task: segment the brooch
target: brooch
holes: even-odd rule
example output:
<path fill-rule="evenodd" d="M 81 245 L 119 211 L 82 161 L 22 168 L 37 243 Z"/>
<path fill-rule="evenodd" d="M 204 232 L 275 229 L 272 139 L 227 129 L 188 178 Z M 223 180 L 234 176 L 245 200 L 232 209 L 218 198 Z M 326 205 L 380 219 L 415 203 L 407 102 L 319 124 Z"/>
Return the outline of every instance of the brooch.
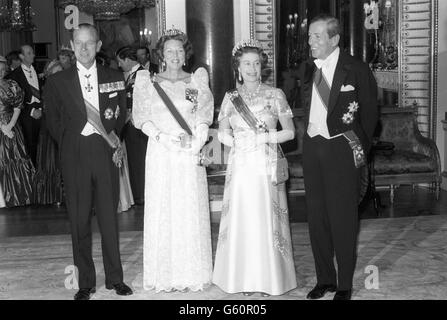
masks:
<path fill-rule="evenodd" d="M 344 113 L 342 119 L 343 123 L 348 125 L 352 123 L 353 122 L 355 118 L 354 115 L 357 111 L 359 107 L 358 103 L 354 101 L 355 102 L 351 102 L 348 107 L 348 112 Z"/>
<path fill-rule="evenodd" d="M 198 104 L 198 90 L 196 89 L 190 88 L 186 88 L 185 93 L 185 98 L 192 103 L 193 103 L 193 107 L 191 111 L 191 113 L 193 113 L 197 110 Z"/>
<path fill-rule="evenodd" d="M 109 108 L 107 108 L 104 113 L 104 116 L 106 120 L 111 120 L 113 118 L 114 114 L 113 110 Z"/>

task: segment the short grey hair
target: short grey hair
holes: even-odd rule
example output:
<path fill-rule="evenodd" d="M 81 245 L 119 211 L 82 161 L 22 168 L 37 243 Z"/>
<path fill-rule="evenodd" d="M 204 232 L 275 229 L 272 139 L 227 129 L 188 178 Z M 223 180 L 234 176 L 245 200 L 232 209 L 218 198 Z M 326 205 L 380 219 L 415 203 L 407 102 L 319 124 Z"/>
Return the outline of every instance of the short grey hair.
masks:
<path fill-rule="evenodd" d="M 74 33 L 82 29 L 87 29 L 93 31 L 96 37 L 96 39 L 97 43 L 100 39 L 99 38 L 99 32 L 97 28 L 93 25 L 89 23 L 82 23 L 78 25 L 78 28 L 73 29 L 72 37 L 74 40 Z"/>
<path fill-rule="evenodd" d="M 334 16 L 329 14 L 324 13 L 318 15 L 311 20 L 310 24 L 317 22 L 322 21 L 327 23 L 327 32 L 329 36 L 329 38 L 331 38 L 337 35 L 340 35 L 341 31 L 340 24 L 339 20 Z"/>

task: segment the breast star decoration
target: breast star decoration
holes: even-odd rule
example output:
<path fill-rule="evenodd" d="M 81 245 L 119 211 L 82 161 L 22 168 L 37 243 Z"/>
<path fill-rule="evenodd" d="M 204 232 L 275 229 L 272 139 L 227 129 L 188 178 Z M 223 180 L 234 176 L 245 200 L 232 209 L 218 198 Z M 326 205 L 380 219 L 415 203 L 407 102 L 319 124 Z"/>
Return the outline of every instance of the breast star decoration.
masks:
<path fill-rule="evenodd" d="M 359 104 L 355 101 L 353 102 L 351 102 L 348 107 L 348 112 L 344 113 L 342 119 L 343 123 L 347 125 L 352 124 L 355 118 L 354 114 L 356 113 L 359 107 Z"/>
<path fill-rule="evenodd" d="M 106 120 L 111 120 L 113 118 L 114 114 L 113 110 L 111 108 L 107 108 L 104 112 L 104 116 Z"/>

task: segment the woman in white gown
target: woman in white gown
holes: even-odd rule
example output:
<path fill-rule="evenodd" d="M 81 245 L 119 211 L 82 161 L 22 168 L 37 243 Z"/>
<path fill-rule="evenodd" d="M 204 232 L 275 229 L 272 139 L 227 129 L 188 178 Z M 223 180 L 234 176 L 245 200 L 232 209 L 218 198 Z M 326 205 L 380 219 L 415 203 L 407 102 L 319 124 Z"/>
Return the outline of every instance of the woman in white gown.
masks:
<path fill-rule="evenodd" d="M 146 157 L 144 223 L 144 254 L 143 286 L 145 290 L 168 291 L 202 290 L 211 283 L 212 267 L 211 231 L 206 172 L 204 167 L 198 165 L 198 154 L 207 139 L 208 129 L 213 117 L 213 97 L 208 85 L 208 75 L 205 69 L 200 68 L 193 74 L 186 73 L 182 68 L 191 54 L 191 46 L 185 34 L 178 30 L 170 30 L 157 42 L 157 51 L 167 70 L 158 74 L 152 80 L 147 70 L 139 71 L 136 77 L 133 99 L 133 119 L 135 126 L 149 136 Z M 171 114 L 168 108 L 158 94 L 151 80 L 156 81 L 165 92 L 187 123 L 193 134 L 189 144 L 185 136 L 185 132 Z"/>
<path fill-rule="evenodd" d="M 270 157 L 274 156 L 268 146 L 294 139 L 294 126 L 292 120 L 292 113 L 284 94 L 281 90 L 266 85 L 261 82 L 261 68 L 267 64 L 267 57 L 257 41 L 241 41 L 233 50 L 233 64 L 238 80 L 242 85 L 236 90 L 227 93 L 222 103 L 219 118 L 219 140 L 226 145 L 231 147 L 227 169 L 218 242 L 212 282 L 228 293 L 242 292 L 247 296 L 259 291 L 263 296 L 280 295 L 293 289 L 297 286 L 291 242 L 285 183 L 273 185 L 268 165 Z M 239 95 L 257 119 L 268 127 L 269 133 L 252 130 L 242 117 L 233 104 L 230 94 Z M 278 119 L 281 123 L 282 131 L 276 131 Z"/>

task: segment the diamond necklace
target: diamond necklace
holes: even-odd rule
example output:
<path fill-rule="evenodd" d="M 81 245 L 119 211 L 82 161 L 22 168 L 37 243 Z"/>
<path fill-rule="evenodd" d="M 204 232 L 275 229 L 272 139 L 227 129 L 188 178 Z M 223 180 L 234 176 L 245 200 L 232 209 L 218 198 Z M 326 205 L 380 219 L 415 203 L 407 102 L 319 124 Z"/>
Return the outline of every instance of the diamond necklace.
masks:
<path fill-rule="evenodd" d="M 250 102 L 251 103 L 253 99 L 254 99 L 258 96 L 259 96 L 261 85 L 262 83 L 260 82 L 256 89 L 253 93 L 249 92 L 245 85 L 242 85 L 243 93 L 246 96 Z"/>

